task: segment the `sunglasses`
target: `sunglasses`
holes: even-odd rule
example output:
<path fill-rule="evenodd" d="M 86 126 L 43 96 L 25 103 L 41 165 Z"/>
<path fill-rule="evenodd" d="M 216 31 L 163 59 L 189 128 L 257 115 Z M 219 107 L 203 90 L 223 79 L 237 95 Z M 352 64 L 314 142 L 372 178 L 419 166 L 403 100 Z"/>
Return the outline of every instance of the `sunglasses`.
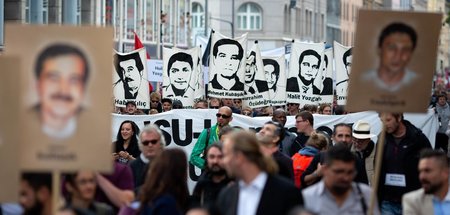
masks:
<path fill-rule="evenodd" d="M 210 109 L 219 109 L 219 106 L 210 106 Z"/>
<path fill-rule="evenodd" d="M 147 141 L 142 141 L 142 144 L 145 146 L 149 145 L 151 143 L 153 145 L 157 144 L 159 141 L 160 140 L 145 140 Z"/>
<path fill-rule="evenodd" d="M 216 115 L 217 118 L 222 117 L 223 119 L 227 119 L 231 117 L 231 116 L 218 113 Z"/>

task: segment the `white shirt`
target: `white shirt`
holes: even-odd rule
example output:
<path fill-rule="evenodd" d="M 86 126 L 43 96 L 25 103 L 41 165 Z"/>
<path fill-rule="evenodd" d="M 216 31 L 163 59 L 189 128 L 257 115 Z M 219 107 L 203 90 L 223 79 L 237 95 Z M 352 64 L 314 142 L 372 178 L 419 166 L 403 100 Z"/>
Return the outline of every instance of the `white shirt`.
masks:
<path fill-rule="evenodd" d="M 404 76 L 400 82 L 394 85 L 387 85 L 383 80 L 379 78 L 377 71 L 378 70 L 370 70 L 365 73 L 362 77 L 362 80 L 370 82 L 372 82 L 380 89 L 386 90 L 387 91 L 394 92 L 407 85 L 408 85 L 416 79 L 418 78 L 416 73 L 406 68 Z"/>
<path fill-rule="evenodd" d="M 261 172 L 251 183 L 247 185 L 241 180 L 239 180 L 239 193 L 237 211 L 237 215 L 255 215 L 257 211 L 262 193 L 268 177 L 267 173 Z"/>

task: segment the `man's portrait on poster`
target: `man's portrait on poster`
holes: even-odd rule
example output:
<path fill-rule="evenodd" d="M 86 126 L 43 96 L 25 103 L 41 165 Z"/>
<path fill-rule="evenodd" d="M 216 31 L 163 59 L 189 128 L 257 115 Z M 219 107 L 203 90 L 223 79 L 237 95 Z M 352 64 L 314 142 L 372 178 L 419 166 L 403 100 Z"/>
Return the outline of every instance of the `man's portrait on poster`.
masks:
<path fill-rule="evenodd" d="M 86 90 L 90 72 L 90 65 L 84 52 L 79 48 L 72 45 L 60 43 L 48 45 L 37 56 L 34 69 L 38 98 L 38 102 L 33 108 L 39 116 L 42 131 L 49 137 L 56 139 L 64 139 L 73 135 L 77 128 L 77 118 L 83 109 L 83 102 L 85 98 Z"/>
<path fill-rule="evenodd" d="M 117 74 L 119 78 L 113 85 L 114 88 L 118 87 L 123 90 L 125 100 L 126 99 L 136 99 L 140 89 L 147 83 L 148 85 L 147 80 L 143 80 L 144 70 L 144 66 L 140 56 L 140 52 L 135 52 L 130 54 L 124 55 L 114 54 L 114 64 Z"/>
<path fill-rule="evenodd" d="M 277 89 L 277 85 L 280 75 L 280 66 L 276 60 L 270 59 L 263 59 L 264 70 L 267 81 L 269 91 L 270 99 L 272 99 L 276 98 Z"/>
<path fill-rule="evenodd" d="M 239 80 L 238 73 L 242 60 L 244 56 L 244 51 L 240 43 L 234 40 L 224 38 L 219 40 L 214 44 L 212 52 L 213 52 L 213 57 L 212 61 L 215 67 L 214 67 L 216 71 L 210 71 L 215 73 L 213 78 L 210 82 L 213 89 L 223 90 L 238 91 L 244 91 L 244 84 Z"/>
<path fill-rule="evenodd" d="M 163 97 L 173 98 L 174 97 L 186 98 L 193 95 L 194 90 L 191 84 L 191 76 L 193 72 L 193 60 L 191 55 L 182 52 L 178 52 L 173 55 L 169 58 L 167 70 L 167 76 L 169 79 L 169 85 L 163 87 Z"/>
<path fill-rule="evenodd" d="M 418 80 L 418 73 L 407 68 L 417 44 L 418 37 L 416 31 L 410 26 L 404 23 L 396 22 L 388 25 L 383 29 L 378 39 L 378 47 L 379 63 L 378 68 L 367 71 L 361 76 L 363 82 L 371 82 L 377 88 L 383 91 L 391 92 L 395 92 L 407 86 L 412 86 L 414 82 Z"/>
<path fill-rule="evenodd" d="M 298 67 L 299 71 L 297 77 L 292 77 L 287 80 L 287 87 L 286 92 L 298 92 L 310 94 L 320 94 L 320 90 L 314 85 L 314 81 L 318 74 L 320 67 L 321 61 L 321 57 L 315 50 L 309 49 L 304 51 L 300 54 Z M 300 90 L 299 81 L 303 84 Z"/>

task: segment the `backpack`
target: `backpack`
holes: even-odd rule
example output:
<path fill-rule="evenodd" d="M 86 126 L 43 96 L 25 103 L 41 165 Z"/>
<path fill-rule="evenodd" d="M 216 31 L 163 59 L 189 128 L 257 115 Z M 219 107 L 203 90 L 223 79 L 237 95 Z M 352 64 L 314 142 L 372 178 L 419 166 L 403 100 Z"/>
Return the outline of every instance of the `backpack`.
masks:
<path fill-rule="evenodd" d="M 294 180 L 296 187 L 301 188 L 301 177 L 302 175 L 308 167 L 314 157 L 315 156 L 300 155 L 299 153 L 295 153 L 292 157 L 293 162 Z"/>

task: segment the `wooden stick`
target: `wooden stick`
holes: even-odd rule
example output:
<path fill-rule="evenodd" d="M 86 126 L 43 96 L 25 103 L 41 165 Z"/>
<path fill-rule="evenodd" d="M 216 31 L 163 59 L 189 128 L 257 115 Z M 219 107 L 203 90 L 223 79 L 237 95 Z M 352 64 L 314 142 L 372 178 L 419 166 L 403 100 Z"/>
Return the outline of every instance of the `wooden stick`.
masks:
<path fill-rule="evenodd" d="M 373 179 L 372 190 L 370 201 L 370 205 L 369 210 L 367 214 L 369 215 L 373 215 L 373 210 L 374 212 L 377 196 L 377 191 L 379 184 L 379 180 L 382 162 L 383 156 L 384 147 L 385 139 L 385 132 L 386 128 L 383 122 L 384 122 L 385 114 L 381 114 L 382 128 L 382 129 L 381 133 L 377 142 L 377 149 L 376 153 L 377 153 L 376 157 L 375 168 L 375 174 Z"/>
<path fill-rule="evenodd" d="M 61 182 L 60 174 L 61 176 L 60 171 L 53 171 L 52 174 L 52 191 L 53 189 L 52 198 L 52 214 L 54 214 L 54 215 L 58 213 L 59 207 L 61 185 L 60 180 Z"/>

